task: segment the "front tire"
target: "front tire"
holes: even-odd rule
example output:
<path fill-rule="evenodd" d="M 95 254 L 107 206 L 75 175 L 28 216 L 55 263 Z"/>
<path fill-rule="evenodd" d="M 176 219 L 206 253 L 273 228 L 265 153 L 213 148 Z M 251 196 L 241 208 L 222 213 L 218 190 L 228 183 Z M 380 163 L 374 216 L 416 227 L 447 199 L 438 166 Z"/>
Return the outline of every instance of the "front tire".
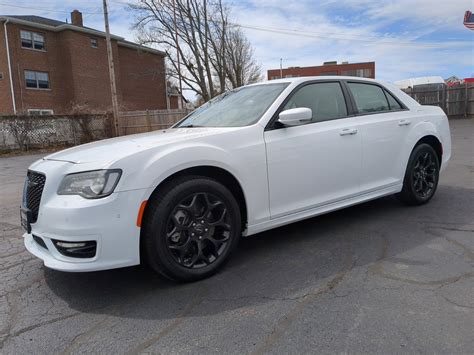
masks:
<path fill-rule="evenodd" d="M 150 199 L 145 216 L 144 231 L 143 235 L 146 258 L 149 264 L 153 269 L 166 277 L 174 280 L 187 282 L 199 280 L 210 276 L 218 271 L 224 264 L 238 243 L 241 235 L 241 220 L 239 207 L 232 193 L 224 186 L 215 180 L 205 177 L 189 176 L 176 179 L 162 188 Z"/>
<path fill-rule="evenodd" d="M 421 205 L 427 203 L 434 195 L 438 186 L 439 176 L 439 169 L 440 165 L 438 157 L 435 151 L 430 145 L 424 143 L 415 147 L 410 156 L 407 167 L 404 179 L 403 188 L 401 192 L 397 196 L 401 201 L 409 205 Z"/>

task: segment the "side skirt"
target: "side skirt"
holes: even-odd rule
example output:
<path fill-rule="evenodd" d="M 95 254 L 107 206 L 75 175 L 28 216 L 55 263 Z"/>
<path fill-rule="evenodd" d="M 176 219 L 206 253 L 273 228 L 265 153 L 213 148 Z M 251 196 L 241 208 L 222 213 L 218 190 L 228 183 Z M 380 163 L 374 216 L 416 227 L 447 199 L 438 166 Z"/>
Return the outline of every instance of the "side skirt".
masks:
<path fill-rule="evenodd" d="M 386 188 L 374 191 L 346 199 L 321 206 L 312 209 L 306 210 L 263 222 L 258 224 L 249 225 L 243 236 L 248 236 L 274 228 L 320 215 L 358 204 L 371 200 L 396 193 L 400 192 L 402 188 L 402 184 L 398 184 Z"/>

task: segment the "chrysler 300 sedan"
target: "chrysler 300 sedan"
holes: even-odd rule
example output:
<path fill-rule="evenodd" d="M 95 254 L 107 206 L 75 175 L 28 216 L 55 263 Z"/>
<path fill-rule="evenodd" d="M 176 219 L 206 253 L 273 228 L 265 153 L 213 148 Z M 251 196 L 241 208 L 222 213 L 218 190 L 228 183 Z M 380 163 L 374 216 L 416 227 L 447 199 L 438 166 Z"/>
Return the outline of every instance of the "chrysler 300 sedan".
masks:
<path fill-rule="evenodd" d="M 145 262 L 162 275 L 175 280 L 190 281 L 201 279 L 215 273 L 227 260 L 241 238 L 290 223 L 384 196 L 394 194 L 407 205 L 421 205 L 428 202 L 436 192 L 440 172 L 447 166 L 451 153 L 451 140 L 447 118 L 440 108 L 420 105 L 393 85 L 372 80 L 349 77 L 309 77 L 277 80 L 245 86 L 220 95 L 193 112 L 169 129 L 149 133 L 116 138 L 83 145 L 52 154 L 32 164 L 28 169 L 21 212 L 26 248 L 52 269 L 75 272 L 102 270 L 130 266 Z"/>

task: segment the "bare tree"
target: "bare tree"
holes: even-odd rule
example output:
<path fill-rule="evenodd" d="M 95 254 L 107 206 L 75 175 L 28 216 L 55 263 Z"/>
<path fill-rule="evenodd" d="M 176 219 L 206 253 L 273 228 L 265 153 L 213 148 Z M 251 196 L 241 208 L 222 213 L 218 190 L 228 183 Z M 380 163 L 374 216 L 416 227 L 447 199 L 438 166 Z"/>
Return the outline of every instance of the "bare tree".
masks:
<path fill-rule="evenodd" d="M 260 69 L 253 57 L 253 50 L 250 43 L 239 28 L 229 22 L 230 9 L 222 4 L 221 0 L 141 0 L 129 6 L 136 12 L 135 26 L 138 41 L 143 44 L 158 45 L 165 50 L 168 56 L 170 76 L 178 80 L 178 67 L 181 66 L 181 78 L 185 86 L 194 92 L 206 101 L 230 88 L 234 88 L 260 79 Z"/>
<path fill-rule="evenodd" d="M 251 83 L 254 83 L 262 80 L 261 71 L 260 67 L 253 58 L 254 52 L 250 43 L 240 28 L 233 28 L 229 33 L 227 39 L 227 44 L 225 47 L 225 68 L 227 77 L 231 84 L 231 87 L 234 88 Z"/>

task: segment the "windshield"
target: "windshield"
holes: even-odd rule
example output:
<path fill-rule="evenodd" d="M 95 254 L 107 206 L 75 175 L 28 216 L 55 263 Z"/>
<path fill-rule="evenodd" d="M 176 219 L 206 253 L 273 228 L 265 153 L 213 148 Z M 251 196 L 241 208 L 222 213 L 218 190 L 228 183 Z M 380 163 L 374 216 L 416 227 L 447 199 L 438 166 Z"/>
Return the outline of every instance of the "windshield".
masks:
<path fill-rule="evenodd" d="M 251 86 L 234 89 L 214 98 L 194 111 L 183 120 L 173 127 L 175 128 L 184 127 L 240 127 L 250 125 L 258 121 L 264 113 L 274 101 L 288 85 L 288 83 L 279 83 L 277 84 L 270 84 Z"/>

